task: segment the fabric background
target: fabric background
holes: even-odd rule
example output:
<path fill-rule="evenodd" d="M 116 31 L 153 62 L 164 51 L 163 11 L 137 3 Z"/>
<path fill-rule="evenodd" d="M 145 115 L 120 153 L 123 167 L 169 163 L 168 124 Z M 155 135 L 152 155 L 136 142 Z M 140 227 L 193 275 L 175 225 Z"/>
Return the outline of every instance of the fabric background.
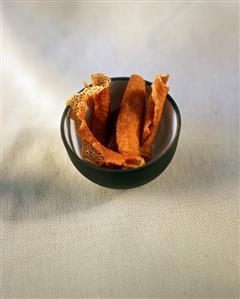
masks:
<path fill-rule="evenodd" d="M 238 298 L 238 238 L 239 154 L 238 149 L 239 97 L 238 22 L 239 8 L 237 2 L 120 2 L 94 2 L 6 1 L 2 6 L 2 156 L 2 193 L 1 202 L 2 224 L 2 298 L 81 298 L 86 297 L 133 298 L 137 297 L 178 298 Z M 71 163 L 60 140 L 59 125 L 66 98 L 80 89 L 83 81 L 89 81 L 89 75 L 99 70 L 111 76 L 127 76 L 137 72 L 150 82 L 158 72 L 171 74 L 171 94 L 180 108 L 182 119 L 182 129 L 176 154 L 171 164 L 162 175 L 147 185 L 131 190 L 111 190 L 95 185 L 80 175 Z"/>

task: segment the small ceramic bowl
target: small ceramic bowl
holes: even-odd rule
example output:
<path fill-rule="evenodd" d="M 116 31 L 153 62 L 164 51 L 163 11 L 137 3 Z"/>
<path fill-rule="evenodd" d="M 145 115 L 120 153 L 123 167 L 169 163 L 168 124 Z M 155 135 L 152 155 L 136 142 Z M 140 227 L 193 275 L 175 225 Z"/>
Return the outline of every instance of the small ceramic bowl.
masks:
<path fill-rule="evenodd" d="M 77 134 L 74 121 L 69 118 L 69 107 L 66 107 L 63 113 L 61 121 L 61 136 L 69 157 L 74 165 L 80 173 L 93 182 L 99 185 L 115 189 L 126 189 L 141 186 L 151 181 L 161 174 L 164 171 L 171 161 L 176 150 L 181 126 L 181 119 L 179 110 L 176 104 L 169 94 L 165 103 L 163 112 L 153 146 L 153 156 L 151 160 L 143 166 L 133 169 L 111 169 L 98 167 L 82 159 L 81 154 L 81 141 Z M 111 102 L 110 112 L 116 111 L 118 109 L 128 81 L 129 77 L 116 77 L 111 79 L 110 92 Z M 146 80 L 147 93 L 151 93 L 151 83 Z"/>

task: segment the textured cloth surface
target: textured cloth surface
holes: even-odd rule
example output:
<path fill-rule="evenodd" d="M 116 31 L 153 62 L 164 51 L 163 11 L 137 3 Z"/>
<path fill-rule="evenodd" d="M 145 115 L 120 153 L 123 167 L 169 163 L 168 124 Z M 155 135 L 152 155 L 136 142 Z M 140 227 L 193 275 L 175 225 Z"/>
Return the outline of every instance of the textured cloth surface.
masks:
<path fill-rule="evenodd" d="M 31 2 L 3 2 L 2 48 L 3 52 L 2 127 L 2 196 L 1 201 L 2 227 L 2 298 L 59 298 L 108 297 L 133 298 L 137 297 L 178 298 L 238 298 L 238 204 L 239 188 L 238 125 L 239 117 L 238 4 L 233 2 L 205 2 L 119 3 L 41 2 L 35 3 Z M 59 126 L 65 99 L 80 88 L 83 81 L 89 81 L 89 74 L 99 71 L 111 76 L 127 76 L 137 72 L 151 82 L 158 72 L 170 72 L 171 94 L 180 108 L 182 119 L 182 129 L 176 154 L 171 164 L 162 175 L 147 185 L 131 190 L 112 190 L 95 185 L 80 175 L 71 163 L 60 139 Z"/>

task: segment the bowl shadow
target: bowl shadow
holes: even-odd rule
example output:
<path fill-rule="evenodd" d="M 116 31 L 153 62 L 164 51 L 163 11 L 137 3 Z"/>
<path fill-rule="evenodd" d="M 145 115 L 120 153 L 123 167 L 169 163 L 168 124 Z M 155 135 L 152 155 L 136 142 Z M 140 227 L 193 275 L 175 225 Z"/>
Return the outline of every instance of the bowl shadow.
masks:
<path fill-rule="evenodd" d="M 12 221 L 17 221 L 36 218 L 47 218 L 89 209 L 105 204 L 125 190 L 113 190 L 101 187 L 92 183 L 82 176 L 78 172 L 73 166 L 66 153 L 59 136 L 59 132 L 55 130 L 36 129 L 28 128 L 20 132 L 17 138 L 8 151 L 3 160 L 2 171 L 3 174 L 1 183 L 2 187 L 2 200 L 1 205 L 3 218 Z"/>
<path fill-rule="evenodd" d="M 115 200 L 123 194 L 128 200 L 132 196 L 146 197 L 150 194 L 160 200 L 163 193 L 169 195 L 164 197 L 170 200 L 174 197 L 183 200 L 193 194 L 208 194 L 211 189 L 214 193 L 220 184 L 238 184 L 239 174 L 234 164 L 236 160 L 234 156 L 230 160 L 225 149 L 217 145 L 222 143 L 213 136 L 212 142 L 208 149 L 201 138 L 189 140 L 189 132 L 183 131 L 176 153 L 171 164 L 162 175 L 146 185 L 130 190 L 120 190 L 104 188 L 91 182 L 78 173 L 67 156 L 58 132 L 56 129 L 49 130 L 40 128 L 36 129 L 26 128 L 18 134 L 17 138 L 3 158 L 2 169 L 3 174 L 1 184 L 2 188 L 1 211 L 4 220 L 13 221 L 20 221 L 56 217 L 63 215 L 96 208 Z M 208 128 L 207 135 L 211 134 Z M 205 132 L 203 127 L 201 133 Z"/>

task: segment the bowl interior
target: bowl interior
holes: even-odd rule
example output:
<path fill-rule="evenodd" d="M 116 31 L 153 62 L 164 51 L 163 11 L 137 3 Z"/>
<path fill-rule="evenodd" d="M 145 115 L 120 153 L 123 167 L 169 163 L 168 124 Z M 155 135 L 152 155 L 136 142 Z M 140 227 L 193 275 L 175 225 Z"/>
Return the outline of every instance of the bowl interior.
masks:
<path fill-rule="evenodd" d="M 167 97 L 164 107 L 163 112 L 153 146 L 153 159 L 162 153 L 171 143 L 177 131 L 177 115 L 175 110 L 170 100 Z M 69 112 L 68 112 L 65 119 L 64 126 L 64 130 L 67 142 L 72 150 L 82 160 L 81 151 L 81 141 L 78 136 L 75 125 L 74 121 L 69 118 Z M 127 78 L 125 79 L 116 79 L 111 82 L 110 91 L 111 104 L 110 109 L 110 113 L 114 114 L 118 110 L 127 85 Z M 149 95 L 151 91 L 150 83 L 147 82 L 147 95 Z"/>

